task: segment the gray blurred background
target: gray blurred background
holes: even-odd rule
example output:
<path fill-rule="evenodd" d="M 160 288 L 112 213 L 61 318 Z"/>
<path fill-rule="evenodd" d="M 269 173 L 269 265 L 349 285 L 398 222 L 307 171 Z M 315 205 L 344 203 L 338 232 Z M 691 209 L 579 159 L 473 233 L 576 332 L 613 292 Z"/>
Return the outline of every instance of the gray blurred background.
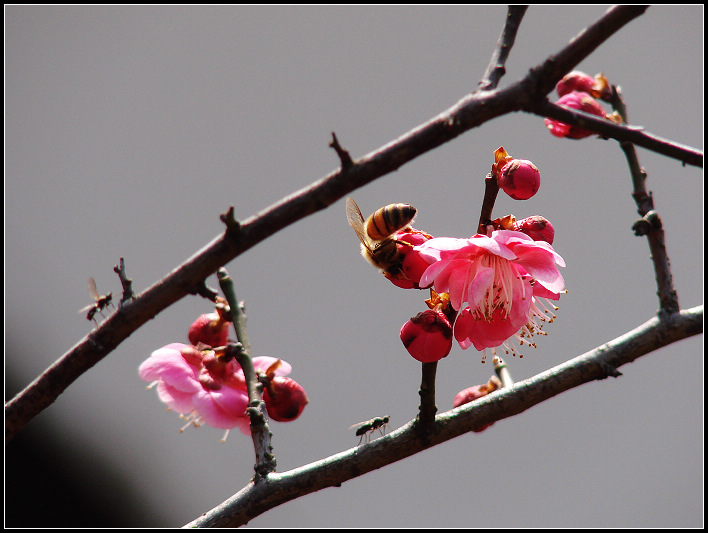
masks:
<path fill-rule="evenodd" d="M 354 158 L 362 156 L 438 114 L 475 89 L 502 29 L 506 6 L 325 7 L 13 6 L 5 7 L 5 298 L 6 400 L 91 331 L 92 324 L 76 311 L 90 302 L 86 280 L 91 274 L 102 292 L 121 293 L 113 268 L 122 256 L 139 293 L 173 269 L 222 231 L 219 215 L 233 205 L 242 220 L 337 168 L 338 158 L 328 146 L 333 130 Z M 584 385 L 480 433 L 468 435 L 334 488 L 287 503 L 251 521 L 252 527 L 700 527 L 703 523 L 703 336 L 665 347 L 622 368 L 623 377 Z M 137 367 L 154 350 L 171 342 L 185 342 L 188 325 L 210 305 L 193 296 L 164 311 L 74 384 L 6 448 L 6 526 L 181 526 L 235 493 L 252 477 L 252 442 L 236 430 L 222 443 L 222 431 L 208 427 L 177 432 L 182 423 L 137 376 Z M 542 118 L 518 113 L 489 122 L 352 194 L 366 215 L 390 202 L 409 202 L 419 209 L 416 226 L 436 235 L 465 237 L 474 233 L 486 176 L 498 146 L 540 167 L 543 186 L 533 199 L 518 203 L 501 194 L 494 215 L 542 215 L 553 222 L 569 293 L 561 298 L 558 318 L 536 349 L 509 363 L 514 379 L 523 380 L 627 332 L 654 316 L 658 303 L 647 243 L 630 231 L 637 216 L 626 163 L 616 141 L 556 139 L 546 132 Z M 399 326 L 422 309 L 425 293 L 395 289 L 360 258 L 356 238 L 344 217 L 344 200 L 282 231 L 227 265 L 247 306 L 250 338 L 255 355 L 279 355 L 294 366 L 292 376 L 306 388 L 311 402 L 297 422 L 272 425 L 278 470 L 282 472 L 357 445 L 350 424 L 387 413 L 395 429 L 416 416 L 420 365 L 407 354 L 398 337 Z M 652 6 L 578 66 L 589 74 L 601 72 L 623 89 L 632 123 L 660 136 L 703 149 L 703 6 Z M 674 278 L 683 309 L 703 303 L 703 170 L 638 149 L 664 225 Z M 516 81 L 604 13 L 606 6 L 533 6 L 525 16 L 501 86 Z M 457 391 L 486 381 L 494 369 L 476 351 L 455 348 L 438 366 L 438 410 L 448 410 Z"/>

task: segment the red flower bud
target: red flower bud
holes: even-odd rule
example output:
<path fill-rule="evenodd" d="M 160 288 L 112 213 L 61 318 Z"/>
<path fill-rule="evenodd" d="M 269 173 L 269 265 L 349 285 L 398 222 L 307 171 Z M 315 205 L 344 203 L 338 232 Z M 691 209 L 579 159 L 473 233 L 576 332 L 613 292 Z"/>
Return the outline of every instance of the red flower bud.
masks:
<path fill-rule="evenodd" d="M 608 117 L 601 105 L 591 96 L 586 92 L 572 91 L 559 99 L 556 103 L 562 105 L 601 117 L 606 118 Z M 547 117 L 544 121 L 551 134 L 558 137 L 565 137 L 575 139 L 579 139 L 593 135 L 593 132 L 569 125 Z"/>
<path fill-rule="evenodd" d="M 263 399 L 266 405 L 267 412 L 271 419 L 282 422 L 292 421 L 299 417 L 309 400 L 303 387 L 291 378 L 285 377 L 277 376 L 272 378 L 264 389 L 263 394 Z"/>
<path fill-rule="evenodd" d="M 513 230 L 525 233 L 531 237 L 536 241 L 544 241 L 550 244 L 553 244 L 554 236 L 554 229 L 551 223 L 543 217 L 538 215 L 535 215 L 518 221 L 515 221 L 513 225 Z"/>
<path fill-rule="evenodd" d="M 397 242 L 397 253 L 400 258 L 400 272 L 393 274 L 384 271 L 385 276 L 395 285 L 401 288 L 408 289 L 420 289 L 419 283 L 421 275 L 428 267 L 429 263 L 420 257 L 414 247 L 421 244 L 433 237 L 422 231 L 412 228 L 408 229 L 396 232 L 392 236 Z"/>
<path fill-rule="evenodd" d="M 501 387 L 501 381 L 496 376 L 492 376 L 487 384 L 478 385 L 470 387 L 459 392 L 455 397 L 453 403 L 453 407 L 458 407 L 461 405 L 471 402 L 488 394 Z M 489 427 L 494 423 L 491 423 L 472 430 L 474 432 L 480 432 Z"/>
<path fill-rule="evenodd" d="M 450 322 L 443 312 L 435 309 L 430 309 L 416 315 L 403 325 L 400 331 L 400 338 L 411 356 L 424 363 L 437 361 L 447 356 L 450 352 L 452 345 L 452 327 Z"/>
<path fill-rule="evenodd" d="M 505 164 L 499 173 L 497 180 L 499 187 L 512 198 L 518 200 L 525 200 L 530 198 L 536 194 L 540 187 L 540 173 L 537 167 L 531 162 L 526 160 L 513 159 Z"/>
<path fill-rule="evenodd" d="M 610 97 L 610 89 L 608 80 L 600 73 L 593 77 L 580 71 L 572 71 L 563 77 L 556 86 L 557 93 L 561 97 L 573 91 L 585 92 L 597 98 L 606 99 Z"/>
<path fill-rule="evenodd" d="M 226 345 L 228 338 L 228 329 L 230 322 L 226 321 L 219 313 L 215 312 L 202 315 L 196 319 L 194 323 L 190 326 L 188 336 L 190 343 L 196 346 L 200 343 L 213 347 L 223 346 Z"/>

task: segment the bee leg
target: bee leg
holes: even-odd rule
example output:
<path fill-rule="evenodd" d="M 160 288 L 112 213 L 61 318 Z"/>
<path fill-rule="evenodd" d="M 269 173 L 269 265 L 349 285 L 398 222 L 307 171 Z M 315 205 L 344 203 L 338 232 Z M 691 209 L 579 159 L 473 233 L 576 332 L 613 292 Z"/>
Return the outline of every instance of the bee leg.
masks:
<path fill-rule="evenodd" d="M 396 239 L 393 239 L 393 241 L 397 244 L 404 245 L 412 248 L 412 247 L 416 246 L 414 244 L 404 241 Z"/>

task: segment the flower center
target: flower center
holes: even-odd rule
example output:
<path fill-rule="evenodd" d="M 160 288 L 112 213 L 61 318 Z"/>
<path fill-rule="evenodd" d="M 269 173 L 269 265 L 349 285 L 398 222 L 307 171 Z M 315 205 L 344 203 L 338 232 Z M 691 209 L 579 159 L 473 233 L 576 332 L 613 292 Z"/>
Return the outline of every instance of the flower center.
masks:
<path fill-rule="evenodd" d="M 494 278 L 474 312 L 476 318 L 491 321 L 495 318 L 499 318 L 499 314 L 494 315 L 499 310 L 503 319 L 507 318 L 513 306 L 515 285 L 520 285 L 522 299 L 525 298 L 525 286 L 520 282 L 521 278 L 510 261 L 492 254 L 485 254 L 480 259 L 483 266 L 491 268 L 494 273 Z"/>

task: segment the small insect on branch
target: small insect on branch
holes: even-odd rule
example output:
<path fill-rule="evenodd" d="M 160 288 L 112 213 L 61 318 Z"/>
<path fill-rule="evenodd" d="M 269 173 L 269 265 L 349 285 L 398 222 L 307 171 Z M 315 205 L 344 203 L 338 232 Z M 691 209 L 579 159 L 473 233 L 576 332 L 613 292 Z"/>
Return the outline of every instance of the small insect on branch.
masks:
<path fill-rule="evenodd" d="M 114 307 L 112 303 L 112 292 L 105 295 L 99 295 L 97 290 L 95 281 L 92 277 L 88 277 L 88 287 L 90 296 L 94 299 L 95 302 L 79 310 L 79 313 L 87 312 L 86 319 L 90 321 L 92 320 L 97 324 L 95 317 L 96 313 L 100 313 L 105 318 L 102 311 L 109 306 Z"/>
<path fill-rule="evenodd" d="M 376 417 L 364 422 L 360 422 L 350 426 L 349 430 L 356 428 L 355 435 L 360 437 L 358 445 L 361 445 L 363 440 L 366 438 L 367 444 L 371 439 L 371 434 L 378 429 L 382 436 L 385 435 L 385 429 L 389 423 L 390 417 L 389 415 L 381 417 Z"/>

